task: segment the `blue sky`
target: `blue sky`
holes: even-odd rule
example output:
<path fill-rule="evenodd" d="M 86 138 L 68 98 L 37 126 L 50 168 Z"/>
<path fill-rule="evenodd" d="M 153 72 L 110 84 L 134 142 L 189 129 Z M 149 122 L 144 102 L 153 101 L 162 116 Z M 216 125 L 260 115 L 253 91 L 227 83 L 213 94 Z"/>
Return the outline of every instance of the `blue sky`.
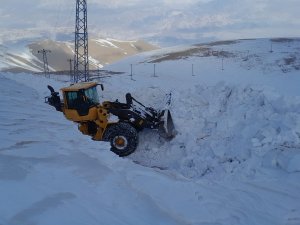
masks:
<path fill-rule="evenodd" d="M 195 43 L 208 40 L 216 40 L 261 37 L 278 37 L 285 36 L 300 37 L 300 0 L 179 0 L 106 0 L 87 0 L 89 13 L 88 17 L 89 31 L 90 35 L 123 39 L 146 39 L 164 45 L 187 43 Z M 47 38 L 60 38 L 68 36 L 72 37 L 72 32 L 74 28 L 75 0 L 11 0 L 1 4 L 0 12 L 0 29 L 5 32 L 0 35 L 2 39 L 16 38 L 16 36 L 50 36 Z"/>

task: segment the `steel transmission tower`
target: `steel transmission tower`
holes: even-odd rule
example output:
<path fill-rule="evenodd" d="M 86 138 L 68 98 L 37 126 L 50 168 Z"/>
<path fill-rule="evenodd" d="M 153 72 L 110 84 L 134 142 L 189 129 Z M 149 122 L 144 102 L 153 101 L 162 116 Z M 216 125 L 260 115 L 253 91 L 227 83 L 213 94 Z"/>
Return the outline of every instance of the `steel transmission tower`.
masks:
<path fill-rule="evenodd" d="M 45 77 L 48 77 L 49 75 L 49 69 L 47 57 L 47 53 L 52 53 L 50 52 L 52 51 L 43 49 L 41 50 L 40 50 L 37 52 L 43 54 L 43 58 L 44 68 Z"/>
<path fill-rule="evenodd" d="M 74 68 L 74 82 L 76 83 L 79 81 L 89 81 L 89 71 L 88 50 L 88 42 L 87 21 L 87 0 L 76 0 L 76 15 L 75 36 L 75 47 Z"/>

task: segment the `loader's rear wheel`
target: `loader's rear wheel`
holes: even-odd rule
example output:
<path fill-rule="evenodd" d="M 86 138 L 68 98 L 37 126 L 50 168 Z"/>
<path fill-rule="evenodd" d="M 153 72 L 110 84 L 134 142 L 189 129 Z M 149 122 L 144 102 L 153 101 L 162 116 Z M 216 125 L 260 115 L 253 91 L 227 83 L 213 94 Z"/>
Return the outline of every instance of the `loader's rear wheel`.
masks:
<path fill-rule="evenodd" d="M 103 140 L 105 141 L 109 141 L 111 145 L 111 151 L 122 157 L 127 156 L 135 151 L 137 147 L 138 143 L 138 134 L 136 129 L 129 124 L 127 123 L 116 123 L 118 124 L 113 124 L 108 127 L 105 132 L 103 136 Z"/>

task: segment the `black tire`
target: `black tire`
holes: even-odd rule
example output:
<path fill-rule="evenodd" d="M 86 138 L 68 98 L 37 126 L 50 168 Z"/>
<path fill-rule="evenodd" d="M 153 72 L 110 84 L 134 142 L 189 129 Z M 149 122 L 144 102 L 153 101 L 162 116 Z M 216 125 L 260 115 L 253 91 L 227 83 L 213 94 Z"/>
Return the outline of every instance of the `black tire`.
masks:
<path fill-rule="evenodd" d="M 106 141 L 110 142 L 111 146 L 111 151 L 120 156 L 121 157 L 127 156 L 135 151 L 137 147 L 138 143 L 138 133 L 136 129 L 129 124 L 127 123 L 122 122 L 114 124 L 113 124 L 108 127 L 105 132 L 103 136 L 103 140 Z"/>

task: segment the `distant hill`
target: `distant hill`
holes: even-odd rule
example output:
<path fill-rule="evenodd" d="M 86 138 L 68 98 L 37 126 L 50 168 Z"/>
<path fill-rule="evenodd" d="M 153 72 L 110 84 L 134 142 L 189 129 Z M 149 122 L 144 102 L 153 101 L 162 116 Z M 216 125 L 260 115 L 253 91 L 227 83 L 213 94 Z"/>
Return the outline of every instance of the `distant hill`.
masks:
<path fill-rule="evenodd" d="M 143 64 L 158 64 L 157 72 L 168 66 L 167 73 L 185 73 L 190 74 L 192 71 L 192 63 L 195 74 L 204 73 L 215 74 L 222 68 L 227 71 L 237 67 L 242 69 L 243 73 L 248 73 L 256 69 L 256 74 L 293 73 L 299 73 L 300 69 L 300 38 L 260 38 L 258 39 L 246 39 L 221 41 L 174 47 L 160 49 L 128 58 L 111 65 L 106 66 L 104 69 L 120 71 L 128 71 L 128 64 L 134 64 L 139 73 L 143 73 L 144 69 Z"/>
<path fill-rule="evenodd" d="M 49 40 L 43 40 L 45 41 L 28 42 L 24 41 L 24 42 L 4 44 L 0 46 L 0 70 L 14 72 L 39 72 L 43 71 L 43 61 L 42 54 L 38 54 L 38 50 L 45 49 L 52 51 L 47 55 L 50 71 L 62 71 L 69 70 L 70 66 L 69 65 L 68 59 L 73 59 L 74 55 L 74 43 L 70 42 L 64 42 Z M 89 45 L 90 69 L 97 69 L 101 68 L 105 65 L 107 65 L 129 56 L 148 51 L 158 49 L 158 47 L 150 44 L 142 40 L 132 41 L 125 41 L 109 39 L 89 39 Z"/>

